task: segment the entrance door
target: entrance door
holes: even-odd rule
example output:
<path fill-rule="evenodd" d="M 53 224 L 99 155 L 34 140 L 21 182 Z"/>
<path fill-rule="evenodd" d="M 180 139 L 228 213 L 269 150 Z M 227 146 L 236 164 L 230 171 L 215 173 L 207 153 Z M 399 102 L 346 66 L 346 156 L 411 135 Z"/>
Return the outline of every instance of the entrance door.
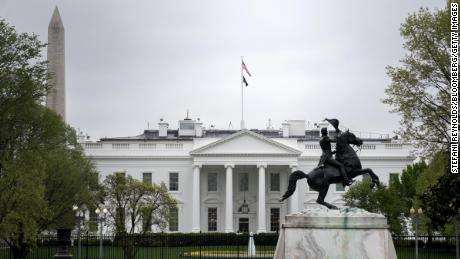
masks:
<path fill-rule="evenodd" d="M 239 225 L 238 232 L 247 232 L 245 233 L 249 232 L 249 218 L 245 217 L 241 217 L 243 218 L 239 218 Z"/>

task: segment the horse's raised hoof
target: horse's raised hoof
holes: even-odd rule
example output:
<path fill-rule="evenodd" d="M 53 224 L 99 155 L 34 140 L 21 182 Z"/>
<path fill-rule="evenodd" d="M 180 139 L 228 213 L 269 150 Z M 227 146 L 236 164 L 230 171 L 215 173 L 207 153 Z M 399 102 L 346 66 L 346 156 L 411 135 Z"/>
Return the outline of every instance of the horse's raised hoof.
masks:
<path fill-rule="evenodd" d="M 331 204 L 328 208 L 332 210 L 338 210 L 340 209 L 336 206 L 332 205 Z"/>

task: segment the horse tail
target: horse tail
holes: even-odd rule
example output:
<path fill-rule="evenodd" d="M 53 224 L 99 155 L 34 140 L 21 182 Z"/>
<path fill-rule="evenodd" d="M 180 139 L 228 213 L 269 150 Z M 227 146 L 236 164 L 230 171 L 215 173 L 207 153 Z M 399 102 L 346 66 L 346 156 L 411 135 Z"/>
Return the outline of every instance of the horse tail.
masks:
<path fill-rule="evenodd" d="M 290 174 L 289 179 L 288 189 L 287 190 L 280 200 L 281 202 L 285 200 L 291 196 L 294 192 L 296 188 L 296 182 L 301 179 L 306 178 L 308 179 L 308 175 L 298 169 Z"/>

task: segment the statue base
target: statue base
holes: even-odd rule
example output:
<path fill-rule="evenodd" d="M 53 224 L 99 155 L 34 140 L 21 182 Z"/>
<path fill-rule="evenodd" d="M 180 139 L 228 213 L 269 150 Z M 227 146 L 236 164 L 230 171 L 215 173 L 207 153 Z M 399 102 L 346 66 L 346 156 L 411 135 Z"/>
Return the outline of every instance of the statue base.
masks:
<path fill-rule="evenodd" d="M 306 258 L 351 259 L 361 258 L 376 259 L 397 259 L 396 253 L 392 239 L 391 233 L 389 232 L 386 218 L 380 214 L 370 213 L 364 210 L 355 208 L 349 208 L 337 210 L 330 210 L 322 206 L 308 209 L 298 213 L 292 214 L 286 216 L 286 221 L 282 226 L 275 253 L 274 259 L 302 259 Z"/>

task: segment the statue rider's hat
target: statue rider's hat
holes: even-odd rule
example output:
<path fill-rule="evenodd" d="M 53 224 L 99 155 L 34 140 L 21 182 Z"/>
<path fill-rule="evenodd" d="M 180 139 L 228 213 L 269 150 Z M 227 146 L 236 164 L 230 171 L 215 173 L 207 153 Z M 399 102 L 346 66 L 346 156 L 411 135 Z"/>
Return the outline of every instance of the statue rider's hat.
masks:
<path fill-rule="evenodd" d="M 331 119 L 325 118 L 325 120 L 329 122 L 335 129 L 338 129 L 339 125 L 339 120 L 337 119 Z"/>

